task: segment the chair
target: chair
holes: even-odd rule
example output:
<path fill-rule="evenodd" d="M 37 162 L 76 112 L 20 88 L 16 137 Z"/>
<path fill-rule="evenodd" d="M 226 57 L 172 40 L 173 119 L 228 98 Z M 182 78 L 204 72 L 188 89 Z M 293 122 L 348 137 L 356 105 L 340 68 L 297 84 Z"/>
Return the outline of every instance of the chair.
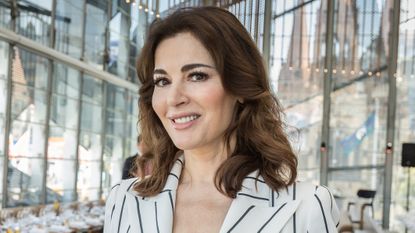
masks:
<path fill-rule="evenodd" d="M 361 200 L 364 200 L 361 202 L 357 203 L 356 201 L 348 202 L 347 209 L 348 214 L 349 212 L 349 217 L 352 223 L 358 223 L 359 225 L 359 229 L 363 229 L 364 219 L 364 212 L 367 206 L 371 208 L 372 216 L 373 219 L 374 217 L 374 209 L 373 204 L 376 193 L 376 191 L 374 190 L 359 189 L 357 193 L 357 197 Z M 350 208 L 352 206 L 357 206 L 355 205 L 360 204 L 360 213 L 359 220 L 357 220 L 351 215 Z"/>

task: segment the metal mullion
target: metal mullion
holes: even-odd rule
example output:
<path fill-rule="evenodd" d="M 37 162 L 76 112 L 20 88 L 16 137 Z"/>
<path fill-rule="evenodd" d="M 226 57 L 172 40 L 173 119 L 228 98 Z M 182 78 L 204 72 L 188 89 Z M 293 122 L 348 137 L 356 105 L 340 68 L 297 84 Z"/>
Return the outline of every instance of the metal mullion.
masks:
<path fill-rule="evenodd" d="M 365 20 L 366 5 L 367 1 L 364 1 L 363 9 L 362 14 L 362 29 L 361 34 L 362 32 L 361 39 L 361 46 L 362 44 L 361 53 L 362 51 L 361 56 L 359 67 L 360 65 L 360 70 L 362 71 L 363 62 L 365 53 L 363 48 L 366 46 L 364 44 L 365 40 L 365 30 L 366 18 Z"/>
<path fill-rule="evenodd" d="M 78 113 L 78 119 L 76 133 L 77 136 L 76 141 L 76 146 L 75 165 L 75 171 L 74 194 L 75 200 L 78 200 L 77 186 L 79 166 L 79 152 L 80 138 L 81 130 L 82 110 L 82 94 L 84 79 L 84 72 L 79 72 L 80 83 L 78 105 L 79 112 Z"/>
<path fill-rule="evenodd" d="M 263 46 L 262 50 L 267 72 L 269 73 L 270 67 L 270 62 L 269 62 L 271 55 L 270 57 L 271 37 L 271 31 L 272 11 L 272 1 L 268 0 L 265 0 L 264 13 L 264 27 Z"/>
<path fill-rule="evenodd" d="M 388 75 L 389 81 L 387 121 L 385 160 L 385 175 L 383 195 L 383 214 L 382 223 L 384 230 L 389 228 L 392 185 L 393 165 L 393 144 L 395 137 L 396 99 L 397 101 L 396 72 L 397 68 L 398 46 L 399 41 L 400 11 L 400 0 L 395 0 L 393 3 L 393 8 L 390 26 L 389 51 L 388 64 Z"/>
<path fill-rule="evenodd" d="M 105 45 L 104 49 L 103 66 L 103 70 L 108 71 L 108 62 L 110 54 L 109 53 L 110 49 L 109 51 L 110 29 L 110 24 L 112 12 L 112 4 L 113 3 L 109 2 L 107 12 L 107 19 L 105 33 L 105 37 L 104 41 Z"/>
<path fill-rule="evenodd" d="M 5 122 L 4 146 L 3 177 L 3 188 L 2 186 L 3 192 L 2 207 L 5 208 L 7 207 L 8 197 L 8 166 L 9 158 L 8 160 L 9 152 L 9 136 L 11 128 L 11 113 L 12 87 L 12 60 L 14 56 L 14 46 L 11 44 L 9 44 L 8 70 L 7 87 L 8 92 L 7 93 L 6 105 Z"/>
<path fill-rule="evenodd" d="M 53 61 L 50 59 L 48 59 L 49 66 L 47 79 L 48 79 L 47 83 L 46 100 L 46 110 L 45 127 L 45 131 L 44 152 L 43 161 L 44 165 L 42 181 L 43 185 L 42 184 L 41 198 L 42 204 L 46 204 L 47 202 L 47 186 L 46 188 L 47 175 L 48 165 L 47 167 L 48 157 L 48 147 L 49 131 L 50 111 L 51 105 L 52 85 L 53 65 Z"/>
<path fill-rule="evenodd" d="M 45 127 L 45 131 L 44 152 L 43 161 L 44 167 L 42 176 L 42 180 L 41 199 L 42 204 L 47 204 L 47 181 L 48 161 L 49 127 L 50 116 L 51 100 L 53 83 L 53 60 L 49 58 L 48 61 L 47 87 L 46 90 L 46 110 Z M 55 43 L 54 29 L 55 23 L 55 16 L 56 0 L 52 0 L 52 18 L 50 30 L 51 30 L 50 44 L 49 46 L 53 48 Z"/>
<path fill-rule="evenodd" d="M 127 89 L 124 89 L 124 95 L 125 101 L 124 106 L 124 110 L 127 110 L 128 108 L 128 97 L 129 93 Z M 124 112 L 123 116 L 124 128 L 123 133 L 127 132 L 126 131 L 126 127 L 130 127 L 131 126 L 127 126 L 126 121 L 127 123 L 127 119 L 128 113 L 126 113 Z M 124 158 L 124 156 L 126 148 L 126 137 L 123 137 L 122 146 L 123 147 L 122 150 L 123 155 L 122 158 Z M 126 95 L 128 96 L 125 96 Z"/>
<path fill-rule="evenodd" d="M 259 0 L 256 0 L 255 5 L 255 11 L 254 18 L 255 22 L 254 27 L 254 36 L 256 44 L 258 45 L 259 37 L 259 31 L 258 29 L 259 25 L 258 27 L 259 21 Z"/>
<path fill-rule="evenodd" d="M 9 43 L 8 54 L 8 63 L 7 86 L 7 91 L 8 89 L 6 100 L 5 119 L 4 148 L 3 169 L 3 176 L 2 191 L 3 195 L 2 202 L 2 208 L 7 208 L 8 192 L 8 166 L 9 158 L 8 160 L 9 152 L 9 137 L 11 126 L 11 113 L 12 87 L 12 66 L 13 62 L 12 62 L 14 55 L 14 45 L 11 43 Z M 17 9 L 17 0 L 12 0 L 11 3 L 10 15 L 11 17 L 11 24 L 10 26 L 12 31 L 15 31 L 16 25 Z"/>
<path fill-rule="evenodd" d="M 78 183 L 79 159 L 79 150 L 81 129 L 82 111 L 82 94 L 84 79 L 84 75 L 86 74 L 82 70 L 79 74 L 80 81 L 78 97 L 79 97 L 78 106 L 79 111 L 78 114 L 78 119 L 76 133 L 77 136 L 76 141 L 76 146 L 75 165 L 74 190 L 74 194 L 75 200 L 78 200 L 78 193 L 77 191 Z M 85 2 L 88 0 L 84 0 L 83 9 L 83 13 L 82 26 L 83 26 L 81 39 L 82 41 L 81 52 L 81 56 L 80 60 L 84 60 L 85 47 L 86 15 L 86 7 L 87 3 Z"/>
<path fill-rule="evenodd" d="M 100 173 L 99 194 L 99 198 L 103 197 L 102 196 L 103 191 L 102 182 L 102 177 L 104 166 L 104 151 L 105 147 L 106 129 L 105 125 L 106 127 L 107 111 L 107 97 L 108 83 L 104 81 L 102 84 L 103 99 L 102 102 L 102 116 L 103 116 L 101 132 L 101 146 L 100 165 Z"/>
<path fill-rule="evenodd" d="M 325 38 L 326 46 L 325 52 L 326 50 L 324 65 L 324 69 L 328 71 L 323 73 L 323 111 L 322 128 L 320 158 L 320 185 L 327 185 L 328 181 L 328 157 L 330 153 L 329 149 L 330 147 L 330 116 L 331 98 L 332 78 L 332 74 L 331 72 L 333 63 L 332 59 L 333 49 L 333 33 L 334 29 L 333 25 L 334 17 L 334 0 L 327 0 L 326 34 Z"/>

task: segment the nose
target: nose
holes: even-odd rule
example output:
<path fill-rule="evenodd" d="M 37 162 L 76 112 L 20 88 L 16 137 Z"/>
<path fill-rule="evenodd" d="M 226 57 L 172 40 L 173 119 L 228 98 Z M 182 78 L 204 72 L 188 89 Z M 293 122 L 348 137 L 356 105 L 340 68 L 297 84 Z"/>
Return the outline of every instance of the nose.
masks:
<path fill-rule="evenodd" d="M 167 99 L 167 104 L 170 106 L 174 107 L 182 105 L 184 105 L 189 102 L 189 99 L 186 93 L 185 83 L 177 82 L 176 83 L 172 83 L 169 89 Z"/>

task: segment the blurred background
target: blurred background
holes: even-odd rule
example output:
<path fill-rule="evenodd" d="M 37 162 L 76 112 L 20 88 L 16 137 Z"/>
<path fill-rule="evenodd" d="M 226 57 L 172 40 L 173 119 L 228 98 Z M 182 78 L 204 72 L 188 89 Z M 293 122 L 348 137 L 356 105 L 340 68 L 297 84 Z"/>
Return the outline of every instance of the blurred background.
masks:
<path fill-rule="evenodd" d="M 412 217 L 415 223 L 415 185 L 410 185 L 415 179 L 415 171 L 410 172 L 415 159 L 413 148 L 415 141 L 415 1 L 406 0 L 157 0 L 0 0 L 0 197 L 2 209 L 58 203 L 89 202 L 105 199 L 111 187 L 120 181 L 123 163 L 126 157 L 136 153 L 137 121 L 138 82 L 135 67 L 136 58 L 140 53 L 150 23 L 157 18 L 165 16 L 179 7 L 213 5 L 225 8 L 234 14 L 251 34 L 266 61 L 273 90 L 284 107 L 286 120 L 290 126 L 287 130 L 299 158 L 299 179 L 326 185 L 332 189 L 345 217 L 345 224 L 359 229 L 347 205 L 358 197 L 358 190 L 363 189 L 377 192 L 369 198 L 370 210 L 365 217 L 384 230 L 399 232 L 411 231 Z M 403 143 L 409 143 L 406 152 L 402 151 Z"/>

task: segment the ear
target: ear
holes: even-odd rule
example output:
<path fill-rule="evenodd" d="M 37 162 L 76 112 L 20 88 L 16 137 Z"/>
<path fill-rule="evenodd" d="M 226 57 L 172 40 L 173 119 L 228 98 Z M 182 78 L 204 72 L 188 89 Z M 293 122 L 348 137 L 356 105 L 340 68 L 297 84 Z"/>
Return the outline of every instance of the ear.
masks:
<path fill-rule="evenodd" d="M 237 102 L 240 104 L 243 104 L 244 103 L 244 99 L 242 98 L 237 98 Z"/>

